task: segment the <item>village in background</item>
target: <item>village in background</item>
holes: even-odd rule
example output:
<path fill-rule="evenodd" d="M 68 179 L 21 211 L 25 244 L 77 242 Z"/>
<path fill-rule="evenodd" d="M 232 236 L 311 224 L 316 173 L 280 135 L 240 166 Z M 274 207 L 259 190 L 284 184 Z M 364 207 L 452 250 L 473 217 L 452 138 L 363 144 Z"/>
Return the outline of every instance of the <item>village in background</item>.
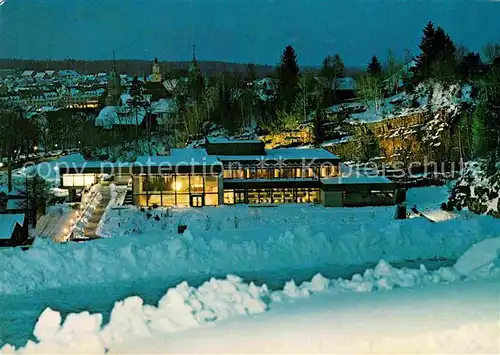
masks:
<path fill-rule="evenodd" d="M 366 58 L 366 68 L 354 68 L 333 51 L 316 67 L 303 67 L 295 47 L 276 48 L 276 66 L 203 61 L 195 46 L 189 62 L 125 60 L 110 48 L 110 59 L 101 61 L 0 59 L 0 305 L 0 352 L 88 353 L 238 351 L 273 352 L 463 352 L 494 353 L 498 348 L 498 285 L 500 264 L 500 44 L 486 43 L 479 54 L 456 43 L 439 24 L 427 23 L 417 53 Z"/>

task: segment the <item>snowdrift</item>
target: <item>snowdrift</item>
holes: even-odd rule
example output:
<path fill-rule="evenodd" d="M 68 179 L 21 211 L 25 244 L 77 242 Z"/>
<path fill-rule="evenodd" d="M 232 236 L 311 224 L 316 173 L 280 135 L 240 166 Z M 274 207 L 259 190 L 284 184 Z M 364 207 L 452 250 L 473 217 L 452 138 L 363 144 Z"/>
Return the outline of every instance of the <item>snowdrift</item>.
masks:
<path fill-rule="evenodd" d="M 483 215 L 473 219 L 456 219 L 434 224 L 420 218 L 398 221 L 391 219 L 392 209 L 331 209 L 316 207 L 283 206 L 266 209 L 265 214 L 258 210 L 243 206 L 239 208 L 205 208 L 201 210 L 172 210 L 167 217 L 165 210 L 141 211 L 135 208 L 109 209 L 102 231 L 115 237 L 79 244 L 57 244 L 44 240 L 37 240 L 34 247 L 27 251 L 15 249 L 0 251 L 0 278 L 2 282 L 2 292 L 6 294 L 24 293 L 28 291 L 63 286 L 97 284 L 159 277 L 167 284 L 174 284 L 181 280 L 226 275 L 230 273 L 246 276 L 285 270 L 315 269 L 325 265 L 360 265 L 377 262 L 382 259 L 390 262 L 407 260 L 441 258 L 456 259 L 476 242 L 500 235 L 500 222 L 491 217 Z M 183 234 L 177 234 L 178 223 L 188 224 L 188 230 Z"/>
<path fill-rule="evenodd" d="M 135 295 L 115 304 L 108 324 L 101 328 L 102 315 L 85 312 L 69 315 L 63 323 L 60 313 L 48 308 L 42 313 L 33 333 L 38 342 L 29 341 L 23 349 L 19 349 L 19 353 L 89 353 L 102 354 L 107 351 L 116 352 L 130 351 L 130 346 L 134 345 L 138 351 L 141 346 L 152 348 L 160 344 L 159 339 L 165 339 L 166 334 L 213 323 L 240 315 L 259 314 L 285 301 L 307 297 L 315 293 L 328 291 L 329 295 L 350 292 L 366 292 L 412 286 L 454 282 L 464 277 L 453 268 L 442 268 L 438 271 L 428 272 L 422 265 L 420 269 L 396 269 L 382 259 L 375 268 L 353 276 L 351 280 L 337 279 L 326 279 L 320 273 L 298 287 L 292 279 L 281 291 L 270 292 L 266 285 L 258 286 L 252 283 L 247 284 L 237 276 L 229 275 L 223 280 L 212 279 L 195 289 L 184 282 L 169 290 L 156 306 L 144 305 L 143 300 Z M 477 264 L 479 258 L 471 258 L 470 254 L 478 255 L 492 246 L 500 247 L 500 238 L 482 241 L 465 253 L 457 265 L 460 270 L 460 264 Z M 411 330 L 423 339 L 440 339 L 444 336 L 452 336 L 458 331 L 449 325 L 442 326 L 448 333 L 433 332 L 422 334 L 419 328 Z M 483 342 L 481 350 L 491 345 L 491 324 L 486 323 L 479 333 L 488 343 Z M 500 268 L 500 263 L 496 263 L 498 255 L 489 254 L 479 262 L 494 265 L 494 268 Z M 16 349 L 8 344 L 1 349 L 2 353 L 15 353 Z M 410 346 L 400 339 L 399 349 Z M 418 349 L 425 344 L 413 343 L 412 349 Z M 389 347 L 388 338 L 378 339 Z M 432 344 L 440 350 L 444 344 Z M 284 346 L 289 343 L 282 340 L 278 344 Z M 381 306 L 386 308 L 389 302 L 385 301 Z M 478 327 L 467 331 L 478 331 Z M 397 315 L 400 323 L 402 315 Z M 461 334 L 465 334 L 461 328 Z"/>

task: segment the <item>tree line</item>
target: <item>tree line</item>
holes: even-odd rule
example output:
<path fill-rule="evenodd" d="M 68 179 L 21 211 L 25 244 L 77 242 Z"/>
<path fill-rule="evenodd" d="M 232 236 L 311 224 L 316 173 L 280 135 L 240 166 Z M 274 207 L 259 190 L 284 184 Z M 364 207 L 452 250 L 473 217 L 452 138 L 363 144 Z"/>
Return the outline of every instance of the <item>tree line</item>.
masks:
<path fill-rule="evenodd" d="M 105 73 L 109 72 L 113 65 L 113 60 L 81 60 L 75 59 L 53 60 L 41 60 L 8 58 L 6 59 L 0 59 L 0 69 L 14 69 L 19 71 L 30 70 L 34 70 L 38 72 L 49 70 L 74 70 L 82 74 L 88 74 Z M 220 72 L 244 73 L 246 70 L 246 64 L 215 61 L 200 61 L 199 65 L 202 72 L 208 75 L 213 75 Z M 128 60 L 120 59 L 115 61 L 120 72 L 141 76 L 148 75 L 151 71 L 152 61 L 144 60 Z M 187 74 L 191 61 L 160 61 L 159 64 L 162 73 L 168 73 L 173 76 L 178 76 Z M 273 71 L 273 67 L 268 65 L 255 64 L 255 71 L 258 76 L 265 76 Z"/>

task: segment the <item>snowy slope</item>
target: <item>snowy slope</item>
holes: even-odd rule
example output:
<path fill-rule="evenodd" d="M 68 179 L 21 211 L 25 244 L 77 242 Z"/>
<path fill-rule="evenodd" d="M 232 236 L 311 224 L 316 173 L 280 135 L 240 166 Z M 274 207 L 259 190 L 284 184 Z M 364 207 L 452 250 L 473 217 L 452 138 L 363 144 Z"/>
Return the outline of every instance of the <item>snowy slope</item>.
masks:
<path fill-rule="evenodd" d="M 500 173 L 497 172 L 491 175 L 487 175 L 487 162 L 482 161 L 472 161 L 467 163 L 461 175 L 453 189 L 451 198 L 456 206 L 463 207 L 467 207 L 472 211 L 476 213 L 483 213 L 490 214 L 500 218 Z"/>
<path fill-rule="evenodd" d="M 348 121 L 355 124 L 360 123 L 369 123 L 422 112 L 444 110 L 451 113 L 457 113 L 463 104 L 473 104 L 472 91 L 470 84 L 464 83 L 460 83 L 449 85 L 445 85 L 439 82 L 429 81 L 418 84 L 414 91 L 410 93 L 402 92 L 386 98 L 382 98 L 376 102 L 372 100 L 344 103 L 330 107 L 329 111 L 333 113 L 346 112 L 350 113 Z"/>

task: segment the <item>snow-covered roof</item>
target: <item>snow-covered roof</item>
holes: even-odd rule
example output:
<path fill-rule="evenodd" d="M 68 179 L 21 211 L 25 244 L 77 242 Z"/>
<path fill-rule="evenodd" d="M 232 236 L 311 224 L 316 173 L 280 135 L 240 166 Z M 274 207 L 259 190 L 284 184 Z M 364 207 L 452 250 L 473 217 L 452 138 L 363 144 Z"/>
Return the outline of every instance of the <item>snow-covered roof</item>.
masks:
<path fill-rule="evenodd" d="M 20 75 L 24 76 L 28 76 L 31 77 L 35 72 L 34 70 L 26 70 Z"/>
<path fill-rule="evenodd" d="M 346 77 L 342 78 L 338 78 L 335 80 L 335 84 L 336 90 L 356 90 L 357 88 L 357 83 L 355 79 L 351 77 Z"/>
<path fill-rule="evenodd" d="M 167 113 L 174 112 L 175 110 L 174 100 L 172 99 L 161 99 L 159 100 L 151 103 L 151 113 L 156 114 Z"/>
<path fill-rule="evenodd" d="M 394 182 L 383 176 L 366 175 L 359 173 L 353 173 L 346 176 L 328 178 L 326 179 L 322 179 L 321 182 L 326 185 L 353 184 L 360 184 L 364 185 L 377 184 L 394 184 Z"/>
<path fill-rule="evenodd" d="M 100 112 L 98 116 L 95 120 L 95 126 L 109 129 L 116 125 L 141 125 L 143 121 L 146 114 L 145 109 L 141 107 L 135 108 L 125 108 L 114 106 L 105 106 Z"/>
<path fill-rule="evenodd" d="M 170 151 L 170 155 L 162 156 L 141 156 L 137 158 L 135 163 L 144 166 L 177 166 L 182 165 L 186 166 L 197 165 L 218 165 L 222 164 L 218 161 L 216 156 L 209 156 L 204 149 L 190 148 L 184 148 L 180 149 L 173 149 Z"/>
<path fill-rule="evenodd" d="M 21 210 L 26 208 L 26 200 L 21 198 L 10 198 L 9 200 L 8 198 L 6 209 L 9 210 Z"/>
<path fill-rule="evenodd" d="M 341 159 L 337 156 L 324 149 L 320 149 L 308 148 L 304 149 L 298 148 L 279 148 L 277 149 L 265 149 L 266 155 L 262 156 L 258 155 L 225 156 L 221 155 L 217 157 L 222 161 L 241 161 L 274 160 L 278 161 L 295 160 L 339 160 Z"/>
<path fill-rule="evenodd" d="M 44 72 L 38 72 L 35 74 L 35 78 L 40 79 L 45 77 L 46 75 L 46 73 Z"/>
<path fill-rule="evenodd" d="M 75 76 L 79 76 L 78 72 L 77 72 L 74 70 L 59 70 L 59 72 L 58 72 L 60 76 L 69 76 L 73 77 Z"/>
<path fill-rule="evenodd" d="M 0 239 L 6 240 L 11 239 L 12 234 L 14 231 L 16 224 L 20 224 L 21 226 L 24 224 L 25 214 L 0 214 Z"/>
<path fill-rule="evenodd" d="M 129 101 L 130 100 L 132 99 L 131 95 L 129 93 L 125 92 L 123 92 L 120 96 L 120 101 L 122 106 L 127 106 Z"/>

